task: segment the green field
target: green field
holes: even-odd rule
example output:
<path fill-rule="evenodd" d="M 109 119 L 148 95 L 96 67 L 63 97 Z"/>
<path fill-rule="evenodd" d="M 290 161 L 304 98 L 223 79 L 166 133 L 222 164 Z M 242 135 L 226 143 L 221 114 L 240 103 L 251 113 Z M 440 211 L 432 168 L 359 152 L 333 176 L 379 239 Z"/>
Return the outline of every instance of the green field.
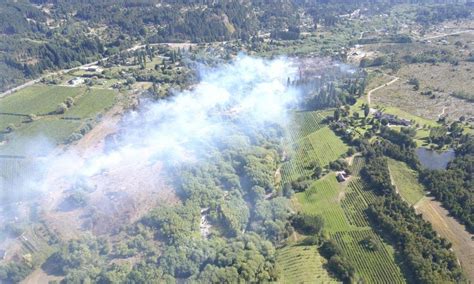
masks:
<path fill-rule="evenodd" d="M 86 91 L 75 103 L 75 104 L 71 109 L 66 112 L 65 116 L 78 117 L 82 118 L 82 119 L 95 117 L 95 115 L 105 109 L 110 108 L 114 104 L 115 98 L 115 92 L 107 89 L 90 89 L 90 91 Z"/>
<path fill-rule="evenodd" d="M 4 139 L 7 143 L 0 144 L 0 154 L 17 155 L 32 154 L 30 150 L 36 147 L 39 148 L 38 140 L 47 141 L 48 147 L 51 148 L 58 144 L 63 143 L 73 132 L 77 131 L 90 120 L 94 120 L 98 114 L 113 106 L 116 100 L 116 92 L 112 90 L 91 88 L 92 89 L 70 87 L 38 85 L 26 88 L 4 98 L 0 99 L 0 131 L 4 130 L 8 125 L 13 124 L 15 128 L 13 132 L 4 134 Z M 75 103 L 63 114 L 56 114 L 52 113 L 60 103 L 64 102 L 67 97 L 72 97 Z M 28 120 L 28 115 L 35 114 L 38 118 L 30 123 Z M 71 117 L 75 120 L 66 119 Z"/>
<path fill-rule="evenodd" d="M 312 175 L 311 163 L 315 163 L 322 167 L 327 166 L 331 161 L 335 161 L 348 150 L 348 146 L 326 126 L 321 125 L 314 117 L 313 113 L 308 112 L 305 119 L 299 119 L 305 123 L 305 127 L 296 128 L 291 134 L 293 142 L 289 150 L 290 160 L 282 165 L 283 177 L 283 182 L 289 182 L 300 177 L 307 177 Z M 308 114 L 312 115 L 310 118 Z"/>
<path fill-rule="evenodd" d="M 296 141 L 320 129 L 326 125 L 322 123 L 327 113 L 302 111 L 303 112 L 294 112 L 290 123 L 288 129 L 291 135 L 292 141 Z"/>
<path fill-rule="evenodd" d="M 59 103 L 63 102 L 68 97 L 72 97 L 74 98 L 85 92 L 85 88 L 74 88 L 58 86 L 45 86 L 39 85 L 23 89 L 13 94 L 0 99 L 0 130 L 4 129 L 11 123 L 17 125 L 24 121 L 26 116 L 30 114 L 43 115 L 54 111 Z"/>
<path fill-rule="evenodd" d="M 356 275 L 355 280 L 364 283 L 405 283 L 404 279 L 400 269 L 396 263 L 393 248 L 381 240 L 370 227 L 368 218 L 365 212 L 369 204 L 374 202 L 376 198 L 372 191 L 365 189 L 360 180 L 356 177 L 346 185 L 337 183 L 334 174 L 329 174 L 322 179 L 314 182 L 310 189 L 296 195 L 298 211 L 308 214 L 322 216 L 325 222 L 325 229 L 341 248 L 345 256 L 349 259 L 356 269 Z M 369 236 L 376 240 L 379 248 L 375 251 L 370 251 L 364 247 L 361 241 Z"/>
<path fill-rule="evenodd" d="M 370 229 L 362 231 L 355 231 L 337 232 L 332 236 L 342 249 L 343 253 L 353 264 L 356 270 L 356 281 L 360 279 L 363 283 L 404 283 L 406 282 L 402 275 L 400 268 L 397 265 L 394 260 L 394 252 L 391 247 L 383 243 L 381 239 Z M 362 241 L 369 236 L 376 241 L 378 249 L 374 251 L 365 248 Z"/>
<path fill-rule="evenodd" d="M 394 183 L 402 198 L 412 205 L 416 204 L 424 195 L 424 190 L 423 186 L 419 183 L 418 178 L 417 172 L 411 169 L 403 162 L 397 161 L 392 159 L 388 159 L 388 163 L 393 183 Z"/>
<path fill-rule="evenodd" d="M 289 245 L 277 250 L 277 262 L 282 271 L 282 276 L 278 283 L 286 283 L 290 284 L 297 283 L 337 283 L 339 282 L 330 276 L 323 266 L 326 261 L 319 253 L 316 246 Z"/>
<path fill-rule="evenodd" d="M 361 170 L 364 165 L 365 161 L 364 157 L 360 156 L 355 156 L 352 163 L 350 168 L 352 172 L 353 175 L 359 175 Z"/>
<path fill-rule="evenodd" d="M 314 215 L 321 215 L 325 221 L 325 229 L 329 232 L 335 232 L 349 228 L 349 223 L 345 215 L 343 210 L 339 204 L 343 193 L 341 186 L 337 182 L 334 174 L 330 174 L 313 183 L 311 187 L 304 192 L 297 193 L 296 196 L 301 211 L 307 214 Z"/>

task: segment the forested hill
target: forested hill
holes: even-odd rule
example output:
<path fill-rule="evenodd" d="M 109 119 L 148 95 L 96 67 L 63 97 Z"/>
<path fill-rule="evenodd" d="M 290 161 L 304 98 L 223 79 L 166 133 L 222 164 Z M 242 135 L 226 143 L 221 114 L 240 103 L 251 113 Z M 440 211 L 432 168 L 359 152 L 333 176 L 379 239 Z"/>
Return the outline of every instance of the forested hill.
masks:
<path fill-rule="evenodd" d="M 0 74 L 0 92 L 31 78 L 35 78 L 46 70 L 69 68 L 112 54 L 138 43 L 179 42 L 184 41 L 207 42 L 237 39 L 244 41 L 257 40 L 259 35 L 267 34 L 280 39 L 298 39 L 301 31 L 314 31 L 318 25 L 333 26 L 337 24 L 341 15 L 345 15 L 359 8 L 363 8 L 364 13 L 379 13 L 394 4 L 413 1 L 404 0 L 392 1 L 374 1 L 360 0 L 356 1 L 342 0 L 337 1 L 281 0 L 276 1 L 262 0 L 202 0 L 198 1 L 168 0 L 5 0 L 0 2 Z M 435 15 L 420 14 L 425 24 L 429 24 L 434 19 L 454 17 L 466 12 L 462 4 L 458 4 Z"/>

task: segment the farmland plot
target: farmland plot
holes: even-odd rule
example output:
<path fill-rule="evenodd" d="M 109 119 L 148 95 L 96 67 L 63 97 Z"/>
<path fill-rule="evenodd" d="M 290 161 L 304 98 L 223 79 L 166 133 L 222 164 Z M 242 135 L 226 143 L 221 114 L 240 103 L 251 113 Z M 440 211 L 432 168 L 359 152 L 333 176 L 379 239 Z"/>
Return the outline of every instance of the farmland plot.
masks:
<path fill-rule="evenodd" d="M 290 245 L 277 250 L 277 261 L 282 269 L 282 277 L 279 283 L 338 283 L 336 279 L 332 278 L 324 268 L 323 266 L 326 261 L 323 257 L 320 256 L 316 246 L 312 246 Z"/>
<path fill-rule="evenodd" d="M 393 253 L 388 250 L 386 246 L 376 234 L 371 229 L 361 231 L 336 232 L 333 237 L 342 249 L 343 253 L 351 262 L 355 267 L 357 275 L 366 283 L 406 283 L 400 269 L 395 262 Z M 366 247 L 363 242 L 366 237 L 369 237 L 376 242 L 377 248 L 373 250 Z"/>

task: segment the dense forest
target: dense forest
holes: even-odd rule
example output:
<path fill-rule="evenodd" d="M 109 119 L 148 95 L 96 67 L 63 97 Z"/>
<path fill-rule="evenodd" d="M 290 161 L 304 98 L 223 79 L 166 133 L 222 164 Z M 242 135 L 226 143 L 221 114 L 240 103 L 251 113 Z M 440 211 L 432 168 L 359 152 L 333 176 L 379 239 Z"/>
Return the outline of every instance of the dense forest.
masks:
<path fill-rule="evenodd" d="M 235 39 L 247 41 L 264 33 L 271 33 L 272 38 L 283 39 L 298 39 L 301 32 L 315 30 L 319 24 L 329 27 L 336 25 L 343 15 L 349 14 L 356 9 L 366 7 L 370 3 L 371 9 L 363 11 L 368 14 L 384 11 L 393 5 L 412 1 L 338 1 L 330 3 L 326 1 L 280 0 L 277 6 L 273 2 L 258 0 L 237 1 L 233 0 L 211 1 L 159 1 L 150 0 L 116 1 L 109 0 L 91 1 L 22 0 L 18 1 L 7 0 L 0 3 L 0 31 L 2 38 L 0 45 L 0 72 L 5 75 L 0 78 L 0 90 L 4 90 L 29 78 L 35 78 L 46 70 L 68 68 L 96 60 L 110 55 L 139 43 L 177 42 L 188 41 L 201 42 L 225 41 Z M 451 8 L 441 8 L 437 10 L 421 10 L 417 12 L 419 22 L 427 24 L 455 17 L 466 17 L 470 13 L 460 4 L 454 4 Z M 309 16 L 312 22 L 310 25 L 303 23 L 304 15 Z"/>

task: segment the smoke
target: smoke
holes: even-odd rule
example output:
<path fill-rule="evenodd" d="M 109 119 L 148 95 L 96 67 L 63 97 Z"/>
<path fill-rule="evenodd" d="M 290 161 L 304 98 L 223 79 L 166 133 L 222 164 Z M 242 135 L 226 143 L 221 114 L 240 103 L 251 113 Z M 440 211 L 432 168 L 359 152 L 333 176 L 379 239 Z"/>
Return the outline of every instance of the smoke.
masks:
<path fill-rule="evenodd" d="M 270 61 L 243 56 L 239 56 L 232 62 L 218 68 L 206 67 L 201 67 L 199 71 L 201 81 L 190 90 L 174 94 L 171 99 L 157 102 L 146 101 L 142 108 L 127 115 L 123 122 L 124 131 L 120 134 L 118 146 L 105 154 L 99 155 L 86 163 L 79 171 L 80 175 L 91 176 L 125 164 L 142 164 L 153 158 L 169 159 L 177 163 L 198 159 L 203 144 L 212 143 L 215 138 L 231 134 L 229 124 L 242 123 L 250 123 L 254 126 L 262 126 L 268 122 L 282 123 L 287 120 L 287 108 L 297 101 L 297 91 L 286 86 L 287 79 L 296 76 L 296 66 L 291 60 L 283 58 Z"/>

